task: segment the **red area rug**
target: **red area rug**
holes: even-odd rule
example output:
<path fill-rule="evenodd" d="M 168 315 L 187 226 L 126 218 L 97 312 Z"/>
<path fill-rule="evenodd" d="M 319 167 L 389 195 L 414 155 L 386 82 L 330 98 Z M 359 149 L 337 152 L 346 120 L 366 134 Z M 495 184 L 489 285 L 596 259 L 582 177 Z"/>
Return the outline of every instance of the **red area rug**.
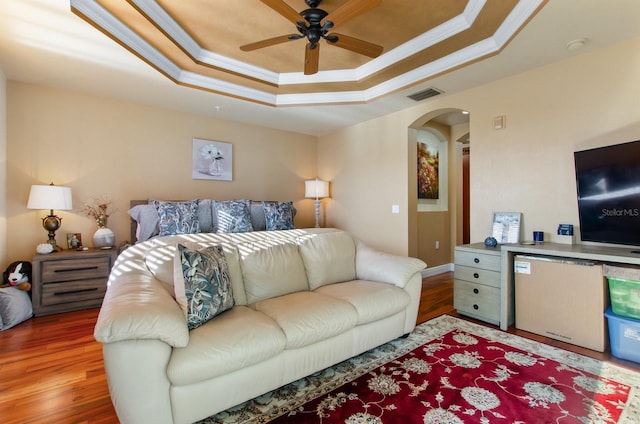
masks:
<path fill-rule="evenodd" d="M 640 423 L 639 373 L 451 317 L 444 316 L 418 326 L 408 339 L 400 339 L 277 390 L 208 419 L 203 423 L 347 423 L 511 423 Z"/>

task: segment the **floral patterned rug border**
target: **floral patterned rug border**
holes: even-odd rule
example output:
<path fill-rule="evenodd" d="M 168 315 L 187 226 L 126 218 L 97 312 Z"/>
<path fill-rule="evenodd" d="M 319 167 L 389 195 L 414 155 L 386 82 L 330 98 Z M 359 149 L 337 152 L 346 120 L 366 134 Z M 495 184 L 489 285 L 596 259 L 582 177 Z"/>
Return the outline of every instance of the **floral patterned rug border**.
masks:
<path fill-rule="evenodd" d="M 454 329 L 458 329 L 475 334 L 489 340 L 496 341 L 572 367 L 631 386 L 628 403 L 622 417 L 618 420 L 618 424 L 636 424 L 640 415 L 640 373 L 540 343 L 515 335 L 449 316 L 444 315 L 419 325 L 406 339 L 398 339 L 336 365 L 299 380 L 199 422 L 205 424 L 266 423 L 292 411 L 302 405 L 339 387 L 390 361 L 394 360 L 424 344 L 442 336 Z"/>

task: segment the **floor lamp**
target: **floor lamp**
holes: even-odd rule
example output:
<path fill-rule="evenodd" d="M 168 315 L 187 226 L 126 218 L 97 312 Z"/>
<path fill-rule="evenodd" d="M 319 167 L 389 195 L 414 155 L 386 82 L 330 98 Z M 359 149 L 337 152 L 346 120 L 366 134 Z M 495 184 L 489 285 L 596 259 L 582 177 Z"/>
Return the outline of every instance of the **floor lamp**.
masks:
<path fill-rule="evenodd" d="M 309 180 L 305 181 L 305 198 L 314 198 L 315 212 L 315 227 L 318 228 L 320 227 L 319 223 L 320 211 L 320 199 L 323 198 L 329 197 L 329 183 L 326 181 L 322 181 L 317 178 L 313 180 Z"/>

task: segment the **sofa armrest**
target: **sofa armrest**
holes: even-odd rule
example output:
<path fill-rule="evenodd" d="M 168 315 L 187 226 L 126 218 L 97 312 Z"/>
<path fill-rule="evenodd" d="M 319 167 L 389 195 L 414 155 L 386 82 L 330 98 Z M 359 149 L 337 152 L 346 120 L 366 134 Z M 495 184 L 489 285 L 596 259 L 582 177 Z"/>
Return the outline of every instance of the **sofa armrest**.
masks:
<path fill-rule="evenodd" d="M 185 347 L 190 339 L 185 315 L 164 283 L 156 279 L 152 275 L 138 272 L 130 272 L 121 275 L 110 281 L 97 321 L 94 331 L 94 338 L 101 343 L 110 343 L 127 340 L 156 339 L 163 341 L 173 347 Z"/>
<path fill-rule="evenodd" d="M 388 283 L 403 288 L 415 273 L 419 272 L 427 266 L 425 262 L 416 258 L 399 256 L 377 251 L 358 241 L 356 244 L 356 274 L 358 279 Z"/>

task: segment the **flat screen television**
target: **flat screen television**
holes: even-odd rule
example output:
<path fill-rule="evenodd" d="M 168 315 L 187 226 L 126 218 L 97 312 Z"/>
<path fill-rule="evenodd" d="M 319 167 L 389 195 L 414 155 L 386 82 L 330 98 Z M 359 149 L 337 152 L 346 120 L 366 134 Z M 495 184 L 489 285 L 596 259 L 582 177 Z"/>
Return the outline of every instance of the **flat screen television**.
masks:
<path fill-rule="evenodd" d="M 574 152 L 581 240 L 585 241 L 640 246 L 640 140 L 620 144 Z"/>

